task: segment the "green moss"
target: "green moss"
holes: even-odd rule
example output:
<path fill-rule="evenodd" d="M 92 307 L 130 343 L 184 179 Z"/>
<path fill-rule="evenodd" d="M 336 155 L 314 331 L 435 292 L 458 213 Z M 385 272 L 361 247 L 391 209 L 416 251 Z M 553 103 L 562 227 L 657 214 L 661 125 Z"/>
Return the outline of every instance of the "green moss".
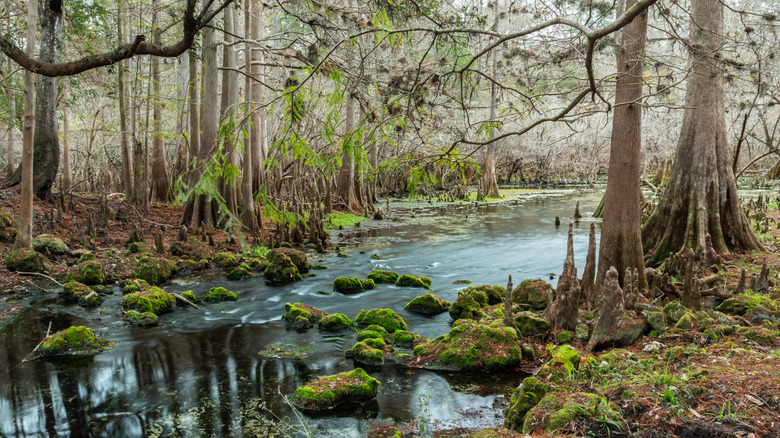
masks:
<path fill-rule="evenodd" d="M 390 340 L 388 331 L 384 329 L 384 327 L 377 325 L 370 325 L 363 330 L 357 333 L 357 340 L 360 341 L 367 339 L 381 339 L 386 341 Z"/>
<path fill-rule="evenodd" d="M 383 339 L 377 338 L 368 338 L 361 341 L 363 342 L 367 345 L 373 348 L 382 350 L 387 347 L 388 347 L 388 345 Z"/>
<path fill-rule="evenodd" d="M 94 355 L 101 351 L 111 348 L 111 344 L 109 341 L 98 339 L 90 328 L 82 326 L 72 326 L 67 329 L 55 333 L 46 338 L 42 343 L 40 349 L 41 355 L 46 356 L 71 355 Z"/>
<path fill-rule="evenodd" d="M 379 381 L 371 377 L 360 367 L 352 371 L 322 378 L 298 388 L 291 398 L 292 403 L 300 408 L 319 411 L 333 409 L 345 403 L 360 403 L 376 397 L 380 383 Z"/>
<path fill-rule="evenodd" d="M 341 228 L 352 226 L 367 219 L 363 216 L 347 213 L 334 212 L 328 215 L 323 222 L 324 227 L 326 231 L 333 229 L 343 229 Z"/>
<path fill-rule="evenodd" d="M 590 336 L 590 331 L 587 325 L 585 324 L 580 323 L 575 326 L 575 334 L 577 338 L 580 342 L 585 342 L 589 340 Z"/>
<path fill-rule="evenodd" d="M 298 269 L 288 255 L 283 252 L 274 250 L 269 255 L 269 263 L 264 272 L 264 278 L 272 283 L 284 284 L 302 280 L 302 278 Z"/>
<path fill-rule="evenodd" d="M 392 310 L 384 308 L 386 309 L 374 309 L 361 311 L 355 319 L 356 324 L 360 327 L 363 327 L 373 325 L 379 325 L 391 333 L 399 329 L 405 330 L 407 326 L 404 320 Z"/>
<path fill-rule="evenodd" d="M 357 326 L 350 318 L 343 314 L 337 313 L 324 316 L 319 320 L 318 326 L 321 330 L 328 331 L 337 331 L 349 329 L 356 330 Z"/>
<path fill-rule="evenodd" d="M 309 306 L 302 303 L 285 303 L 285 313 L 281 318 L 292 323 L 298 328 L 311 328 L 321 320 L 327 313 L 315 307 Z"/>
<path fill-rule="evenodd" d="M 100 305 L 103 301 L 101 296 L 95 292 L 79 298 L 78 300 L 78 304 L 83 307 L 96 307 Z"/>
<path fill-rule="evenodd" d="M 88 286 L 74 280 L 70 280 L 63 285 L 63 290 L 59 295 L 71 302 L 75 302 L 93 292 L 93 290 Z"/>
<path fill-rule="evenodd" d="M 433 355 L 434 361 L 430 366 L 438 368 L 466 370 L 492 370 L 505 369 L 519 364 L 522 360 L 522 352 L 519 346 L 516 331 L 511 328 L 504 326 L 499 322 L 492 324 L 479 323 L 468 319 L 457 320 L 449 333 L 424 344 L 419 345 L 413 350 L 416 355 Z M 432 359 L 428 356 L 425 360 Z"/>
<path fill-rule="evenodd" d="M 410 331 L 404 330 L 396 330 L 391 337 L 391 341 L 393 345 L 406 348 L 412 348 L 420 343 L 427 342 L 427 337 L 421 336 L 416 333 Z"/>
<path fill-rule="evenodd" d="M 450 306 L 449 311 L 450 316 L 455 320 L 462 319 L 468 319 L 481 320 L 485 315 L 484 308 L 488 306 L 488 298 L 485 292 L 479 288 L 469 287 L 458 292 L 458 296 L 454 303 Z"/>
<path fill-rule="evenodd" d="M 689 310 L 677 301 L 673 302 L 669 303 L 663 308 L 663 312 L 669 324 L 676 324 L 680 318 L 682 318 Z"/>
<path fill-rule="evenodd" d="M 416 276 L 405 274 L 399 277 L 395 283 L 396 286 L 401 287 L 416 287 L 430 289 L 432 282 L 431 278 L 420 276 Z"/>
<path fill-rule="evenodd" d="M 317 264 L 311 267 L 313 268 L 311 269 L 316 270 L 324 270 L 328 269 L 327 267 L 321 264 Z"/>
<path fill-rule="evenodd" d="M 750 340 L 755 342 L 760 345 L 771 345 L 777 340 L 777 336 L 770 330 L 766 328 L 762 327 L 740 327 L 737 332 L 745 337 Z"/>
<path fill-rule="evenodd" d="M 268 260 L 271 260 L 280 254 L 286 255 L 293 263 L 300 274 L 308 273 L 311 269 L 311 266 L 305 253 L 296 249 L 288 248 L 277 248 L 270 251 L 267 256 Z"/>
<path fill-rule="evenodd" d="M 465 284 L 471 284 L 471 281 L 467 279 L 460 279 L 452 282 L 452 284 L 458 285 Z"/>
<path fill-rule="evenodd" d="M 135 260 L 132 266 L 131 277 L 142 279 L 150 284 L 157 285 L 167 282 L 176 272 L 176 265 L 172 262 L 162 257 L 157 256 L 151 253 L 144 253 Z"/>
<path fill-rule="evenodd" d="M 96 255 L 90 252 L 86 252 L 78 259 L 78 263 L 81 263 L 87 261 L 91 261 L 96 260 Z"/>
<path fill-rule="evenodd" d="M 680 330 L 690 330 L 693 326 L 693 320 L 692 315 L 689 311 L 679 318 L 677 322 L 674 327 Z"/>
<path fill-rule="evenodd" d="M 556 335 L 556 339 L 557 343 L 562 344 L 566 344 L 571 342 L 573 338 L 574 337 L 572 333 L 568 331 L 561 331 Z"/>
<path fill-rule="evenodd" d="M 200 302 L 199 298 L 198 300 L 197 298 L 192 290 L 188 290 L 181 293 L 181 296 L 186 299 L 193 303 L 197 303 L 196 304 Z"/>
<path fill-rule="evenodd" d="M 140 312 L 150 312 L 158 315 L 165 312 L 173 310 L 174 301 L 174 297 L 156 286 L 149 286 L 148 290 L 143 290 L 124 295 L 121 301 L 123 308 L 130 310 L 136 310 Z"/>
<path fill-rule="evenodd" d="M 659 311 L 653 311 L 644 313 L 648 324 L 651 328 L 659 333 L 665 332 L 667 328 L 667 324 L 666 317 L 664 313 Z"/>
<path fill-rule="evenodd" d="M 99 262 L 92 260 L 94 261 L 87 261 L 83 262 L 78 265 L 78 272 L 73 275 L 73 279 L 87 285 L 102 285 L 105 281 L 105 272 L 102 266 Z"/>
<path fill-rule="evenodd" d="M 154 313 L 148 312 L 138 312 L 134 310 L 130 310 L 124 313 L 123 320 L 128 324 L 141 327 L 147 327 L 156 326 L 158 323 L 158 317 Z"/>
<path fill-rule="evenodd" d="M 530 312 L 520 312 L 515 315 L 515 324 L 519 334 L 523 337 L 529 337 L 548 332 L 550 329 L 550 324 L 542 318 Z"/>
<path fill-rule="evenodd" d="M 380 365 L 384 363 L 384 354 L 381 349 L 370 346 L 367 342 L 371 342 L 376 345 L 377 341 L 384 342 L 376 339 L 365 339 L 367 340 L 357 342 L 353 347 L 346 351 L 346 356 L 352 358 L 357 362 L 372 365 Z"/>
<path fill-rule="evenodd" d="M 4 263 L 9 271 L 16 272 L 28 272 L 43 273 L 48 271 L 49 267 L 44 256 L 30 248 L 19 248 L 10 252 L 4 259 Z"/>
<path fill-rule="evenodd" d="M 313 353 L 313 349 L 306 347 L 301 347 L 287 343 L 274 343 L 268 345 L 257 354 L 263 355 L 261 356 L 283 359 L 303 359 L 307 354 Z"/>
<path fill-rule="evenodd" d="M 251 274 L 249 266 L 243 263 L 238 267 L 230 271 L 226 276 L 227 280 L 235 281 L 254 278 L 252 274 Z"/>
<path fill-rule="evenodd" d="M 32 244 L 34 250 L 44 254 L 59 255 L 63 255 L 68 253 L 69 249 L 62 239 L 48 234 L 42 234 L 35 237 Z"/>
<path fill-rule="evenodd" d="M 530 309 L 537 310 L 544 310 L 548 304 L 548 297 L 552 294 L 553 290 L 552 286 L 543 280 L 539 279 L 526 279 L 519 284 L 512 292 L 512 298 L 513 302 Z"/>
<path fill-rule="evenodd" d="M 535 377 L 528 377 L 523 380 L 521 385 L 514 391 L 510 399 L 509 405 L 503 411 L 505 417 L 504 426 L 505 428 L 521 432 L 525 416 L 546 395 L 549 390 L 547 386 Z"/>
<path fill-rule="evenodd" d="M 375 288 L 375 284 L 374 280 L 369 279 L 365 281 L 357 277 L 339 277 L 334 280 L 333 285 L 334 290 L 343 294 L 354 294 Z"/>
<path fill-rule="evenodd" d="M 431 293 L 429 293 L 415 298 L 405 305 L 404 309 L 411 312 L 420 313 L 426 315 L 436 315 L 448 311 L 450 304 L 448 301 L 442 299 Z"/>
<path fill-rule="evenodd" d="M 207 302 L 232 301 L 236 301 L 238 298 L 237 294 L 222 287 L 213 287 L 204 295 L 203 300 Z"/>
<path fill-rule="evenodd" d="M 394 284 L 398 279 L 399 275 L 395 272 L 383 270 L 373 270 L 368 274 L 367 278 L 373 280 L 376 284 L 383 283 L 389 283 Z"/>
<path fill-rule="evenodd" d="M 242 259 L 238 256 L 227 251 L 223 251 L 218 253 L 214 255 L 214 262 L 217 267 L 224 269 L 231 268 L 239 264 Z"/>

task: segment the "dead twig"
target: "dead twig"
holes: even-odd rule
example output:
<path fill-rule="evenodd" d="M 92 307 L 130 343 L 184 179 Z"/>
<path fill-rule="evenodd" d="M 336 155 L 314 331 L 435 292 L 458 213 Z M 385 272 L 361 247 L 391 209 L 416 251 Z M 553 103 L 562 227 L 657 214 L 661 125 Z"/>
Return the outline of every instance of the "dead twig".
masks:
<path fill-rule="evenodd" d="M 35 275 L 39 276 L 44 277 L 52 281 L 61 287 L 64 285 L 62 284 L 52 277 L 48 275 L 40 273 L 32 272 L 17 272 L 14 274 L 25 275 Z"/>

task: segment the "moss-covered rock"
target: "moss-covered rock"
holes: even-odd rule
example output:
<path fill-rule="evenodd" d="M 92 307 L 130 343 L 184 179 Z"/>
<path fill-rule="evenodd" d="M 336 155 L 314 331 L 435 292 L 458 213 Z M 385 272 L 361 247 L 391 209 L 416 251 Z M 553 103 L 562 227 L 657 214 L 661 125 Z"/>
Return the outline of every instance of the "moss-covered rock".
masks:
<path fill-rule="evenodd" d="M 364 327 L 372 325 L 378 325 L 384 328 L 387 332 L 391 333 L 399 329 L 406 330 L 407 326 L 403 318 L 396 314 L 393 310 L 384 308 L 386 309 L 373 309 L 361 311 L 355 319 L 355 323 L 360 327 Z"/>
<path fill-rule="evenodd" d="M 741 296 L 736 296 L 736 297 L 725 299 L 716 309 L 716 310 L 725 314 L 741 316 L 746 314 L 750 308 L 749 300 L 745 297 Z"/>
<path fill-rule="evenodd" d="M 191 302 L 196 304 L 201 302 L 195 295 L 193 291 L 192 290 L 188 290 L 181 293 L 181 296 Z"/>
<path fill-rule="evenodd" d="M 94 291 L 88 286 L 75 280 L 71 280 L 66 282 L 63 286 L 62 293 L 61 291 L 60 296 L 71 302 L 76 302 L 80 299 L 88 295 Z"/>
<path fill-rule="evenodd" d="M 558 431 L 569 425 L 577 416 L 579 412 L 594 412 L 602 398 L 596 394 L 579 392 L 577 393 L 547 393 L 525 416 L 522 433 L 529 433 L 542 430 L 550 433 Z"/>
<path fill-rule="evenodd" d="M 136 310 L 140 312 L 150 312 L 156 315 L 173 310 L 174 301 L 174 297 L 156 286 L 149 286 L 147 290 L 142 290 L 124 295 L 121 301 L 123 308 L 127 310 Z"/>
<path fill-rule="evenodd" d="M 748 339 L 757 343 L 761 345 L 771 345 L 777 340 L 777 336 L 770 330 L 764 327 L 740 327 L 736 332 L 744 336 Z"/>
<path fill-rule="evenodd" d="M 415 298 L 405 305 L 404 310 L 425 315 L 436 315 L 448 311 L 450 304 L 448 301 L 442 299 L 431 293 L 426 294 Z"/>
<path fill-rule="evenodd" d="M 298 388 L 291 398 L 292 403 L 302 409 L 318 411 L 333 409 L 345 403 L 361 403 L 376 397 L 380 383 L 379 381 L 371 377 L 360 367 L 352 371 L 322 378 Z"/>
<path fill-rule="evenodd" d="M 515 390 L 511 396 L 509 404 L 503 411 L 505 418 L 504 427 L 518 432 L 522 432 L 524 419 L 526 415 L 532 408 L 538 404 L 548 391 L 547 385 L 543 383 L 535 377 L 531 376 L 524 379 L 520 387 Z"/>
<path fill-rule="evenodd" d="M 573 333 L 564 330 L 557 333 L 556 338 L 556 342 L 560 344 L 567 344 L 571 342 L 574 337 Z"/>
<path fill-rule="evenodd" d="M 667 327 L 667 323 L 666 316 L 663 312 L 659 311 L 651 311 L 649 312 L 645 312 L 644 315 L 646 319 L 649 326 L 658 333 L 662 333 L 666 331 Z"/>
<path fill-rule="evenodd" d="M 344 294 L 354 294 L 375 288 L 375 284 L 374 280 L 369 279 L 365 281 L 357 277 L 337 277 L 332 284 L 335 291 Z"/>
<path fill-rule="evenodd" d="M 138 312 L 134 310 L 128 310 L 123 317 L 123 321 L 128 324 L 140 327 L 149 327 L 158 325 L 158 317 L 154 313 L 148 312 Z"/>
<path fill-rule="evenodd" d="M 647 325 L 643 318 L 633 317 L 626 314 L 614 325 L 610 327 L 598 326 L 594 327 L 590 343 L 594 338 L 599 340 L 593 347 L 594 350 L 598 350 L 611 347 L 624 347 L 633 344 L 645 331 Z"/>
<path fill-rule="evenodd" d="M 432 282 L 430 278 L 422 276 L 416 276 L 406 274 L 402 275 L 396 280 L 395 285 L 399 287 L 416 287 L 430 289 Z"/>
<path fill-rule="evenodd" d="M 468 319 L 462 319 L 455 322 L 449 333 L 414 348 L 414 355 L 419 357 L 421 362 L 432 368 L 451 369 L 469 371 L 506 369 L 518 365 L 522 360 L 522 352 L 518 342 L 516 331 L 497 322 L 491 324 L 481 323 Z"/>
<path fill-rule="evenodd" d="M 103 266 L 95 260 L 78 263 L 77 271 L 67 278 L 75 280 L 86 285 L 102 285 L 105 281 L 105 272 Z"/>
<path fill-rule="evenodd" d="M 238 265 L 241 261 L 241 257 L 235 254 L 225 251 L 221 251 L 214 255 L 214 264 L 218 267 L 222 269 L 227 269 L 232 268 Z"/>
<path fill-rule="evenodd" d="M 111 348 L 112 344 L 109 341 L 97 338 L 90 328 L 82 326 L 72 326 L 64 330 L 55 333 L 45 338 L 40 347 L 39 351 L 42 356 L 56 356 L 71 355 L 75 356 L 84 355 L 94 355 L 100 352 Z"/>
<path fill-rule="evenodd" d="M 230 271 L 226 276 L 227 279 L 231 281 L 235 281 L 247 279 L 250 279 L 254 277 L 250 271 L 249 266 L 243 263 L 240 266 Z"/>
<path fill-rule="evenodd" d="M 285 303 L 285 313 L 281 318 L 294 324 L 298 328 L 306 329 L 312 327 L 320 321 L 323 317 L 327 316 L 327 313 L 315 307 L 306 305 L 298 302 L 293 304 L 289 303 Z"/>
<path fill-rule="evenodd" d="M 373 280 L 376 284 L 385 283 L 395 284 L 398 279 L 399 275 L 395 272 L 383 270 L 373 270 L 368 274 L 367 278 Z"/>
<path fill-rule="evenodd" d="M 97 258 L 95 254 L 91 252 L 84 252 L 79 258 L 77 262 L 77 263 L 81 263 L 83 262 L 96 260 L 96 258 Z"/>
<path fill-rule="evenodd" d="M 19 248 L 10 252 L 4 259 L 4 263 L 9 271 L 16 272 L 28 272 L 43 273 L 48 271 L 49 267 L 44 256 L 30 248 Z"/>
<path fill-rule="evenodd" d="M 357 340 L 362 341 L 368 339 L 381 339 L 386 342 L 390 342 L 390 337 L 388 331 L 383 327 L 375 324 L 369 326 L 357 333 Z"/>
<path fill-rule="evenodd" d="M 238 298 L 237 294 L 223 287 L 212 287 L 203 297 L 203 301 L 209 302 L 232 301 L 236 301 Z"/>
<path fill-rule="evenodd" d="M 680 330 L 690 330 L 693 326 L 693 313 L 688 312 L 679 318 L 674 327 Z"/>
<path fill-rule="evenodd" d="M 412 348 L 415 346 L 428 341 L 427 337 L 419 335 L 416 333 L 406 330 L 396 330 L 391 336 L 391 343 L 395 346 L 407 348 Z"/>
<path fill-rule="evenodd" d="M 268 256 L 268 261 L 269 263 L 264 272 L 264 278 L 271 283 L 281 284 L 285 284 L 301 280 L 302 278 L 298 269 L 288 255 L 280 251 L 271 251 Z"/>
<path fill-rule="evenodd" d="M 677 321 L 690 311 L 677 301 L 674 301 L 669 303 L 663 308 L 663 312 L 666 317 L 668 323 L 673 325 L 677 323 Z"/>
<path fill-rule="evenodd" d="M 338 331 L 350 329 L 351 330 L 356 330 L 357 326 L 350 318 L 343 314 L 337 313 L 326 315 L 318 321 L 318 326 L 321 330 L 328 331 Z"/>
<path fill-rule="evenodd" d="M 590 336 L 590 330 L 586 324 L 584 324 L 580 323 L 575 326 L 575 334 L 577 338 L 580 342 L 585 342 L 589 340 Z"/>
<path fill-rule="evenodd" d="M 383 345 L 385 341 L 370 338 L 363 341 L 359 341 L 350 349 L 346 351 L 346 356 L 351 358 L 357 362 L 372 365 L 382 365 L 384 362 L 384 354 L 382 350 L 374 346 L 370 346 L 367 342 L 374 341 L 380 341 Z"/>
<path fill-rule="evenodd" d="M 523 337 L 528 337 L 546 333 L 550 330 L 550 324 L 542 318 L 530 312 L 520 312 L 515 315 L 515 324 L 519 334 Z"/>
<path fill-rule="evenodd" d="M 78 301 L 78 305 L 86 308 L 91 307 L 97 307 L 102 303 L 103 299 L 98 293 L 93 291 L 93 292 L 84 296 L 79 298 Z"/>
<path fill-rule="evenodd" d="M 309 272 L 311 268 L 311 265 L 305 253 L 301 251 L 291 248 L 278 248 L 270 250 L 266 257 L 270 261 L 279 254 L 284 254 L 291 260 L 300 274 L 304 274 Z"/>
<path fill-rule="evenodd" d="M 34 250 L 44 254 L 59 255 L 64 255 L 69 252 L 69 248 L 62 239 L 48 234 L 41 234 L 36 236 L 32 244 Z"/>
<path fill-rule="evenodd" d="M 485 315 L 485 309 L 488 305 L 488 298 L 485 292 L 477 288 L 470 287 L 459 291 L 457 299 L 452 304 L 449 309 L 449 313 L 453 320 L 468 319 L 481 320 Z"/>
<path fill-rule="evenodd" d="M 526 279 L 519 284 L 512 292 L 512 298 L 514 303 L 534 310 L 544 310 L 548 304 L 548 297 L 553 293 L 553 289 L 551 285 L 545 281 L 540 279 Z"/>
<path fill-rule="evenodd" d="M 169 260 L 151 253 L 143 253 L 132 263 L 131 277 L 142 279 L 152 285 L 159 285 L 168 281 L 176 272 L 176 264 Z"/>

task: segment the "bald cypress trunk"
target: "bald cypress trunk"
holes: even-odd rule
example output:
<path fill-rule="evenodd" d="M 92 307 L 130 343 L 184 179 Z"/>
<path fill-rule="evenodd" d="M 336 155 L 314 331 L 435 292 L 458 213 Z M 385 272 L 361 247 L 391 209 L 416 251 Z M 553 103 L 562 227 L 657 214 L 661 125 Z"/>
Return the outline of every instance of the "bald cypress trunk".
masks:
<path fill-rule="evenodd" d="M 708 0 L 693 0 L 691 4 L 691 23 L 690 48 L 691 72 L 686 89 L 685 106 L 681 132 L 669 182 L 654 212 L 642 230 L 643 245 L 650 265 L 660 264 L 669 254 L 691 249 L 699 253 L 704 251 L 706 235 L 711 234 L 714 249 L 721 254 L 734 250 L 764 250 L 751 229 L 740 205 L 727 140 L 723 87 L 719 59 L 710 56 L 721 48 L 724 31 L 724 8 L 722 3 Z"/>

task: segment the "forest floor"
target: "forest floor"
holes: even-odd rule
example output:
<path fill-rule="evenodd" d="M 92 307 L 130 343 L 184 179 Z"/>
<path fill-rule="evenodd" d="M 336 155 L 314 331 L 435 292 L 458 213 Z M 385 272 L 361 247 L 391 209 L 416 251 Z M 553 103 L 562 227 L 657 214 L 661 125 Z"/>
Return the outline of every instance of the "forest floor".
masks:
<path fill-rule="evenodd" d="M 597 394 L 599 403 L 573 403 L 572 419 L 567 425 L 553 432 L 537 432 L 527 435 L 506 429 L 474 431 L 462 429 L 437 431 L 434 435 L 441 437 L 586 436 L 603 437 L 780 437 L 780 279 L 780 255 L 775 244 L 780 240 L 780 211 L 768 211 L 767 215 L 775 224 L 760 235 L 767 245 L 768 252 L 728 255 L 723 266 L 726 290 L 734 290 L 744 267 L 751 274 L 758 273 L 764 260 L 770 268 L 770 289 L 761 296 L 753 295 L 757 303 L 777 307 L 759 326 L 729 334 L 709 331 L 695 323 L 691 330 L 671 330 L 654 337 L 644 336 L 628 348 L 590 354 L 576 341 L 571 344 L 578 353 L 573 364 L 555 345 L 555 332 L 535 341 L 538 351 L 547 351 L 540 359 L 546 364 L 535 375 L 563 400 L 577 400 L 578 394 Z M 0 326 L 10 321 L 30 300 L 55 291 L 64 277 L 75 269 L 75 261 L 86 251 L 92 251 L 113 280 L 128 278 L 131 269 L 130 258 L 125 256 L 130 235 L 136 227 L 151 246 L 152 236 L 159 233 L 166 249 L 177 240 L 181 208 L 164 203 L 152 203 L 148 214 L 143 214 L 132 204 L 111 196 L 105 200 L 76 194 L 65 197 L 65 208 L 35 200 L 34 235 L 45 233 L 62 238 L 70 248 L 69 255 L 47 256 L 53 265 L 47 276 L 15 274 L 0 264 Z M 209 239 L 203 235 L 204 251 L 241 252 L 241 246 L 228 240 L 226 233 L 214 231 Z M 6 222 L 18 216 L 18 187 L 0 191 L 0 210 Z M 8 234 L 0 245 L 0 256 L 4 257 L 13 249 L 13 241 Z M 265 242 L 266 236 L 252 236 L 251 243 Z M 386 436 L 378 426 L 370 436 Z M 415 436 L 413 429 L 407 429 L 403 436 Z M 507 400 L 516 388 L 507 388 Z M 106 205 L 107 214 L 101 214 L 101 205 Z M 395 433 L 391 427 L 384 430 Z"/>

